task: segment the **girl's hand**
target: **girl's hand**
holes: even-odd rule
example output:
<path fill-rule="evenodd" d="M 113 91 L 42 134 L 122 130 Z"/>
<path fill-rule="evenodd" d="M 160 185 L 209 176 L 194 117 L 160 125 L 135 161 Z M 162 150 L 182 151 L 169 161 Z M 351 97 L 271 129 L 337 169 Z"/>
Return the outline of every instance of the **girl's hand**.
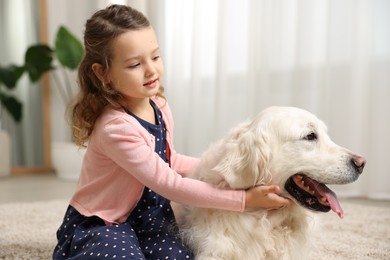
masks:
<path fill-rule="evenodd" d="M 294 202 L 289 199 L 276 194 L 280 192 L 280 187 L 276 185 L 271 185 L 269 186 L 257 186 L 246 190 L 245 209 L 256 209 L 260 208 L 265 209 L 276 209 L 281 208 L 290 205 Z"/>

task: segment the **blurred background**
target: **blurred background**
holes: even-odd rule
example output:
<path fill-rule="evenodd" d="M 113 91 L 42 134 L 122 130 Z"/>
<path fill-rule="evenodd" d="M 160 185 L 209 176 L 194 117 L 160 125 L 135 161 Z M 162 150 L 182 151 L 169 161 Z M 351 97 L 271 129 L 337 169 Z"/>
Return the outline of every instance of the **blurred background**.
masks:
<path fill-rule="evenodd" d="M 175 147 L 178 152 L 198 157 L 213 142 L 224 136 L 231 127 L 255 115 L 263 109 L 271 105 L 294 106 L 306 109 L 315 114 L 327 124 L 330 136 L 336 143 L 364 156 L 368 161 L 365 171 L 358 181 L 349 185 L 335 188 L 340 196 L 356 196 L 377 199 L 390 199 L 390 172 L 387 162 L 389 158 L 390 134 L 390 0 L 218 0 L 131 0 L 116 1 L 94 0 L 0 0 L 0 64 L 22 63 L 26 46 L 42 41 L 52 44 L 59 26 L 64 25 L 82 40 L 85 21 L 96 11 L 112 3 L 127 4 L 143 12 L 150 20 L 157 33 L 165 66 L 164 86 L 175 120 Z M 19 86 L 12 92 L 25 103 L 22 123 L 16 123 L 2 110 L 0 119 L 1 129 L 10 135 L 12 150 L 12 167 L 20 169 L 26 167 L 35 172 L 51 170 L 50 150 L 54 142 L 70 142 L 69 127 L 64 117 L 65 105 L 54 80 L 49 78 L 49 90 L 37 83 L 33 87 L 27 79 L 22 79 Z M 71 76 L 75 92 L 78 88 L 74 72 Z M 0 150 L 5 147 L 0 142 Z"/>

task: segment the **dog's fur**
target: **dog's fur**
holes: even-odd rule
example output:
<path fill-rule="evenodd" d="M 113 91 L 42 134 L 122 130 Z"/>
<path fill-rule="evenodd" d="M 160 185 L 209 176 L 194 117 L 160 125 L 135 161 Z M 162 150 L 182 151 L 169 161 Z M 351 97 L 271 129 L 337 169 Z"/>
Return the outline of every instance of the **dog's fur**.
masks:
<path fill-rule="evenodd" d="M 186 207 L 179 217 L 179 224 L 183 237 L 199 259 L 225 259 L 229 260 L 256 259 L 302 259 L 305 255 L 303 249 L 307 239 L 308 224 L 306 207 L 310 207 L 314 198 L 291 196 L 286 190 L 292 175 L 303 174 L 319 183 L 330 184 L 345 184 L 355 181 L 362 172 L 365 162 L 364 158 L 354 154 L 348 150 L 335 144 L 328 136 L 325 124 L 312 114 L 304 110 L 292 107 L 271 107 L 261 112 L 251 121 L 246 122 L 236 127 L 222 140 L 212 145 L 202 156 L 200 166 L 193 172 L 193 177 L 222 187 L 227 187 L 235 189 L 247 189 L 257 185 L 278 184 L 281 189 L 281 195 L 293 199 L 296 203 L 283 209 L 269 210 L 248 210 L 244 212 L 236 212 L 214 209 Z M 330 211 L 330 206 L 324 208 L 311 210 Z M 317 206 L 321 207 L 317 200 Z M 302 194 L 302 190 L 297 193 Z"/>

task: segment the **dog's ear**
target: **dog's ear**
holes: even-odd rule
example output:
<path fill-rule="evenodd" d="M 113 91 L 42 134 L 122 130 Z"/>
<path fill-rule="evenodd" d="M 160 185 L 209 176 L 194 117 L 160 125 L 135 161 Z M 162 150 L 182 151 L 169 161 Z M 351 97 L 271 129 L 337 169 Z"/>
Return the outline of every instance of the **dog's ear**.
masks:
<path fill-rule="evenodd" d="M 231 133 L 222 146 L 222 154 L 221 159 L 217 165 L 212 169 L 221 175 L 229 187 L 238 189 L 249 188 L 261 184 L 265 184 L 269 182 L 270 174 L 267 167 L 267 163 L 269 160 L 270 150 L 265 137 L 262 133 L 253 129 L 248 125 L 244 126 L 242 125 L 237 128 L 233 129 Z"/>

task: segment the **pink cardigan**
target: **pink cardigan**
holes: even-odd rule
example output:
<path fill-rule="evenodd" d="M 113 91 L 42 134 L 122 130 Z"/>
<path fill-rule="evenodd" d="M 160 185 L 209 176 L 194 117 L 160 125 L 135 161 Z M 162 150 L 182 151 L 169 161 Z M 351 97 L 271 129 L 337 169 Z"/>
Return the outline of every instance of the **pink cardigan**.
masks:
<path fill-rule="evenodd" d="M 138 121 L 123 110 L 107 107 L 96 123 L 92 134 L 89 139 L 88 145 L 76 191 L 69 203 L 83 215 L 88 216 L 98 216 L 107 223 L 123 223 L 128 217 L 139 200 L 145 185 L 157 193 L 170 200 L 180 203 L 209 208 L 217 208 L 235 211 L 244 211 L 245 193 L 241 190 L 225 190 L 197 180 L 185 178 L 198 163 L 198 159 L 182 155 L 175 152 L 173 144 L 173 118 L 168 104 L 162 98 L 152 98 L 161 110 L 166 128 L 167 134 L 167 140 L 170 150 L 170 161 L 171 167 L 166 163 L 154 152 L 155 144 L 154 136 L 141 126 Z"/>

